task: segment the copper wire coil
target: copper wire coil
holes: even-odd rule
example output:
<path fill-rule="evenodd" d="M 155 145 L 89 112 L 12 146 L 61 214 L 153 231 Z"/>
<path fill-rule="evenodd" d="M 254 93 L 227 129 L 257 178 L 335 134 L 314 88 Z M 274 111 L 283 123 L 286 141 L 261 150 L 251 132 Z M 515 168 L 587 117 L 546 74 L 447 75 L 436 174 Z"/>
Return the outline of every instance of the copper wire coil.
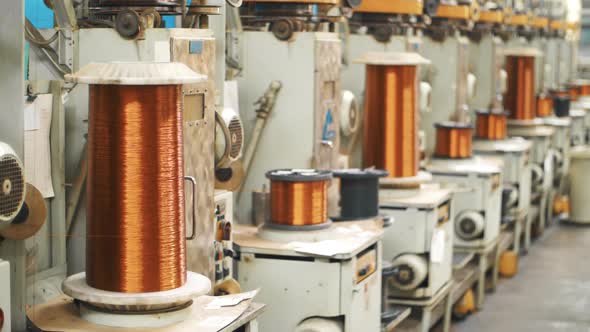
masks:
<path fill-rule="evenodd" d="M 581 84 L 583 85 L 579 85 L 579 96 L 590 96 L 590 84 Z"/>
<path fill-rule="evenodd" d="M 417 67 L 413 65 L 389 66 L 367 65 L 366 70 L 366 90 L 365 90 L 363 159 L 364 167 L 373 167 L 387 170 L 390 178 L 413 177 L 417 175 L 419 166 L 419 159 L 417 119 Z"/>
<path fill-rule="evenodd" d="M 95 288 L 108 291 L 130 293 L 156 292 L 174 289 L 184 285 L 186 278 L 182 136 L 182 87 L 173 85 L 155 86 L 91 85 L 90 90 L 89 133 L 89 155 L 87 189 L 87 245 L 86 276 L 88 284 Z"/>
<path fill-rule="evenodd" d="M 302 226 L 323 224 L 328 220 L 327 203 L 327 195 L 328 181 L 301 182 L 271 181 L 271 221 L 275 224 L 293 226 Z"/>
<path fill-rule="evenodd" d="M 493 140 L 501 140 L 506 138 L 507 134 L 507 113 L 481 112 L 477 112 L 476 129 L 476 137 L 484 139 Z"/>
<path fill-rule="evenodd" d="M 570 86 L 568 89 L 568 95 L 571 99 L 572 101 L 576 101 L 581 94 L 581 87 L 579 86 Z"/>
<path fill-rule="evenodd" d="M 472 155 L 472 137 L 473 127 L 471 126 L 459 123 L 440 123 L 436 125 L 436 139 L 435 156 L 439 158 L 459 159 L 470 158 Z"/>
<path fill-rule="evenodd" d="M 545 117 L 550 116 L 553 112 L 553 99 L 548 95 L 542 94 L 544 95 L 539 95 L 537 98 L 537 107 L 536 105 L 537 112 L 537 116 L 540 117 Z"/>
<path fill-rule="evenodd" d="M 270 191 L 271 207 L 270 223 L 279 226 L 293 226 L 295 227 L 320 225 L 329 223 L 328 214 L 328 185 L 332 176 L 332 172 L 328 171 L 289 169 L 269 171 L 266 175 L 271 181 Z"/>
<path fill-rule="evenodd" d="M 535 102 L 535 58 L 528 56 L 506 56 L 506 69 L 508 76 L 508 84 L 504 100 L 504 108 L 510 112 L 510 118 L 520 120 L 531 120 L 536 117 Z"/>

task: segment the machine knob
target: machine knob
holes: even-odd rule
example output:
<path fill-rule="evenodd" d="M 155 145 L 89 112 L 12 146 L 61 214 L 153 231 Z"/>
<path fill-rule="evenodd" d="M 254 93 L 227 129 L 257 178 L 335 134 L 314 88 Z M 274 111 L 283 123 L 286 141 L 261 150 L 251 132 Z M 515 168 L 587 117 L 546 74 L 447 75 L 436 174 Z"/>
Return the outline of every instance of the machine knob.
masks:
<path fill-rule="evenodd" d="M 423 283 L 427 276 L 428 270 L 428 263 L 425 257 L 412 254 L 404 254 L 394 259 L 392 263 L 393 275 L 388 282 L 393 287 L 405 291 L 413 290 Z"/>
<path fill-rule="evenodd" d="M 457 217 L 455 225 L 455 232 L 461 239 L 466 240 L 473 240 L 477 238 L 483 234 L 485 225 L 485 220 L 481 213 L 474 211 L 465 211 L 460 213 Z"/>

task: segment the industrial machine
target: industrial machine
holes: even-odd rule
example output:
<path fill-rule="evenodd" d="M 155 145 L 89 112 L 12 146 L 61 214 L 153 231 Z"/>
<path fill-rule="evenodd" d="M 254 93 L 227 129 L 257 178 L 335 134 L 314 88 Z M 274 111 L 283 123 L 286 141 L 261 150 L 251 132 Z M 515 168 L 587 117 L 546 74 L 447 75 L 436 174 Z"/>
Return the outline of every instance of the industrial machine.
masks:
<path fill-rule="evenodd" d="M 451 190 L 453 194 L 453 211 L 455 238 L 455 247 L 484 248 L 495 241 L 500 230 L 503 182 L 502 176 L 503 168 L 503 161 L 496 161 L 473 156 L 471 148 L 472 126 L 458 123 L 444 122 L 436 124 L 437 130 L 437 144 L 435 153 L 428 163 L 425 169 L 433 175 L 433 180 L 440 183 L 441 187 Z"/>
<path fill-rule="evenodd" d="M 481 158 L 472 158 L 471 137 L 472 133 L 471 116 L 468 103 L 474 98 L 477 77 L 470 70 L 469 57 L 470 45 L 467 37 L 461 34 L 462 27 L 470 24 L 479 19 L 481 13 L 474 3 L 470 6 L 459 4 L 439 8 L 439 12 L 433 19 L 433 24 L 426 29 L 427 35 L 419 52 L 431 61 L 426 77 L 432 88 L 432 111 L 421 114 L 420 129 L 425 132 L 426 140 L 424 168 L 433 175 L 433 181 L 453 192 L 452 215 L 454 222 L 455 246 L 468 247 L 480 247 L 485 246 L 496 239 L 499 233 L 502 189 L 501 165 Z M 488 91 L 482 96 L 489 105 L 495 101 L 495 95 L 501 80 L 501 75 L 494 52 L 499 41 L 489 36 L 482 48 L 488 47 L 492 54 L 485 55 L 492 58 L 483 65 L 487 72 L 483 85 Z M 494 72 L 492 80 L 489 78 L 490 72 Z"/>
<path fill-rule="evenodd" d="M 531 208 L 530 215 L 531 221 L 540 233 L 545 228 L 547 217 L 552 204 L 548 201 L 554 178 L 554 155 L 551 142 L 555 133 L 554 128 L 545 126 L 543 121 L 537 117 L 537 101 L 534 100 L 538 90 L 535 83 L 536 71 L 536 62 L 542 54 L 536 48 L 511 48 L 505 50 L 505 65 L 508 76 L 508 87 L 504 96 L 504 109 L 509 112 L 508 129 L 508 135 L 514 137 L 522 137 L 533 142 L 531 154 L 532 169 L 531 182 Z"/>
<path fill-rule="evenodd" d="M 246 144 L 250 144 L 253 137 L 260 135 L 238 199 L 237 214 L 240 223 L 248 223 L 252 214 L 251 192 L 260 190 L 266 182 L 264 175 L 267 170 L 289 167 L 328 169 L 339 169 L 341 111 L 341 86 L 340 75 L 342 50 L 337 27 L 342 14 L 338 9 L 334 15 L 332 10 L 338 6 L 347 7 L 357 2 L 323 1 L 296 1 L 285 4 L 281 1 L 245 1 L 240 11 L 244 31 L 239 34 L 240 43 L 237 58 L 242 69 L 238 77 L 241 116 L 244 126 Z M 251 105 L 255 104 L 274 80 L 281 83 L 281 91 L 275 101 L 273 114 L 268 117 L 263 131 L 256 126 L 257 113 L 250 111 Z M 260 50 L 264 50 L 266 56 L 260 56 Z M 279 140 L 282 146 L 277 149 Z M 333 186 L 331 193 L 337 191 Z"/>
<path fill-rule="evenodd" d="M 86 243 L 85 236 L 76 236 L 86 231 L 85 205 L 77 202 L 87 200 L 83 188 L 88 185 L 86 135 L 90 94 L 86 85 L 64 81 L 64 75 L 78 71 L 89 63 L 134 62 L 182 63 L 205 78 L 182 86 L 184 110 L 183 137 L 184 163 L 182 167 L 187 175 L 196 180 L 197 184 L 187 180 L 184 192 L 186 211 L 181 211 L 186 223 L 188 270 L 195 271 L 213 281 L 219 276 L 218 285 L 232 279 L 231 248 L 231 193 L 220 194 L 218 205 L 214 192 L 219 168 L 232 169 L 241 157 L 241 125 L 235 112 L 223 111 L 225 11 L 226 1 L 216 0 L 194 2 L 188 5 L 182 1 L 47 1 L 46 5 L 54 11 L 56 30 L 38 30 L 24 17 L 22 0 L 2 5 L 4 12 L 12 13 L 11 21 L 3 20 L 22 39 L 23 32 L 31 47 L 27 73 L 22 65 L 2 69 L 15 85 L 3 84 L 2 91 L 11 91 L 5 98 L 14 110 L 23 109 L 23 96 L 32 102 L 42 94 L 52 94 L 49 105 L 53 107 L 50 130 L 46 139 L 50 147 L 50 182 L 55 190 L 55 196 L 45 196 L 49 211 L 47 222 L 36 241 L 3 240 L 0 246 L 0 258 L 10 262 L 11 276 L 12 328 L 19 331 L 25 328 L 25 304 L 32 307 L 48 299 L 37 296 L 50 283 L 57 289 L 67 274 L 76 274 L 84 270 L 85 260 L 84 250 L 79 250 Z M 23 112 L 6 112 L 2 120 L 8 127 L 2 129 L 3 136 L 21 156 L 28 143 L 23 141 L 23 129 L 28 127 Z M 24 40 L 2 37 L 3 44 L 15 49 L 13 65 L 24 61 Z M 220 110 L 218 120 L 225 142 L 217 156 L 214 152 L 216 137 L 216 110 Z M 175 16 L 177 28 L 165 29 L 163 20 L 164 16 Z M 225 284 L 220 293 L 225 295 L 240 289 Z M 66 198 L 64 183 L 72 183 Z M 216 275 L 216 268 L 219 264 L 223 273 Z M 69 294 L 79 296 L 69 287 Z M 126 324 L 135 324 L 130 317 Z M 220 224 L 209 222 L 215 218 Z M 220 232 L 215 226 L 223 226 Z M 26 74 L 27 84 L 22 81 Z M 27 282 L 32 277 L 36 282 Z"/>
<path fill-rule="evenodd" d="M 235 234 L 236 262 L 240 284 L 247 289 L 260 289 L 259 299 L 268 305 L 268 312 L 260 320 L 260 331 L 380 331 L 381 254 L 382 219 L 375 215 L 358 222 L 333 222 L 328 218 L 327 197 L 328 185 L 332 177 L 332 172 L 307 169 L 270 170 L 267 175 L 270 180 L 270 192 L 272 205 L 268 222 L 258 227 L 239 225 Z M 371 210 L 378 211 L 375 199 Z M 377 189 L 375 184 L 373 191 L 375 198 Z M 301 197 L 302 192 L 309 193 Z"/>
<path fill-rule="evenodd" d="M 530 230 L 529 219 L 529 212 L 531 197 L 531 163 L 530 156 L 533 142 L 520 138 L 507 138 L 507 112 L 481 110 L 477 112 L 475 137 L 473 143 L 473 150 L 476 155 L 497 157 L 502 159 L 504 164 L 503 173 L 502 214 L 502 224 L 512 224 L 522 219 L 526 220 L 525 231 Z"/>
<path fill-rule="evenodd" d="M 383 247 L 384 275 L 389 276 L 383 281 L 388 297 L 384 304 L 384 317 L 387 317 L 388 303 L 401 299 L 434 297 L 450 280 L 452 268 L 453 221 L 451 211 L 450 193 L 446 190 L 428 189 L 420 187 L 431 179 L 430 173 L 419 171 L 419 136 L 417 131 L 419 66 L 428 64 L 427 60 L 414 52 L 368 52 L 355 61 L 365 65 L 366 69 L 364 105 L 363 166 L 382 168 L 388 171 L 389 175 L 380 181 L 379 202 L 381 213 L 395 220 L 384 228 Z"/>
<path fill-rule="evenodd" d="M 504 12 L 501 7 L 489 4 L 483 8 L 477 21 L 472 30 L 468 33 L 471 43 L 469 47 L 470 71 L 478 78 L 473 95 L 469 103 L 475 117 L 476 128 L 473 143 L 473 153 L 477 156 L 490 156 L 502 159 L 504 164 L 503 173 L 502 214 L 501 220 L 503 224 L 512 224 L 520 220 L 528 220 L 530 201 L 531 174 L 529 158 L 532 143 L 524 139 L 507 137 L 507 120 L 508 114 L 503 107 L 503 95 L 507 86 L 507 74 L 503 66 L 503 56 L 504 42 L 501 38 L 514 27 L 509 24 L 504 25 Z M 509 21 L 515 21 L 513 16 Z M 526 229 L 531 229 L 527 224 Z"/>

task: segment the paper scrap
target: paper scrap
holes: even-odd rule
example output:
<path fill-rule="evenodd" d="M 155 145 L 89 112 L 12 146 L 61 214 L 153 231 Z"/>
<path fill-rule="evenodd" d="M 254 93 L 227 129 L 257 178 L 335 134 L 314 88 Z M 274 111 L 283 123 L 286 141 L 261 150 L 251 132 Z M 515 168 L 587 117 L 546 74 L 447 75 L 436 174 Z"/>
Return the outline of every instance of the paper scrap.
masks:
<path fill-rule="evenodd" d="M 38 116 L 39 120 L 38 129 L 25 130 L 24 135 L 24 161 L 26 182 L 30 183 L 36 187 L 42 194 L 44 198 L 49 198 L 54 196 L 54 192 L 51 174 L 50 126 L 51 127 L 53 97 L 50 93 L 42 95 L 38 95 L 32 105 L 34 109 L 32 117 Z M 35 127 L 34 118 L 30 124 L 26 127 L 31 128 Z M 25 110 L 25 112 L 31 112 L 31 110 Z"/>
<path fill-rule="evenodd" d="M 431 262 L 436 263 L 442 263 L 444 258 L 445 248 L 446 233 L 444 229 L 435 228 L 432 238 L 431 245 L 430 258 Z"/>
<path fill-rule="evenodd" d="M 27 96 L 25 97 L 24 120 L 24 131 L 36 130 L 40 129 L 40 118 L 39 113 L 36 107 L 36 101 L 29 101 Z"/>
<path fill-rule="evenodd" d="M 256 290 L 244 293 L 230 295 L 217 297 L 206 306 L 205 309 L 218 309 L 222 307 L 228 307 L 235 306 L 239 304 L 244 301 L 249 300 L 255 297 L 259 291 L 258 289 Z"/>

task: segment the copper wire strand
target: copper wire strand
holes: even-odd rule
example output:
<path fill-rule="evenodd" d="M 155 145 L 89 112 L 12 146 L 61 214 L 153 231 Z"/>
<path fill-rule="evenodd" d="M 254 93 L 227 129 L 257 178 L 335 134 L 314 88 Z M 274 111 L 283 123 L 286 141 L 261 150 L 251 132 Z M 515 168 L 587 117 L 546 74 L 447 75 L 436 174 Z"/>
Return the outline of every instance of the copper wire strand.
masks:
<path fill-rule="evenodd" d="M 481 113 L 477 115 L 476 128 L 476 136 L 479 138 L 491 140 L 501 140 L 506 138 L 507 134 L 507 118 L 505 114 L 489 114 Z"/>
<path fill-rule="evenodd" d="M 177 288 L 186 282 L 182 136 L 182 107 L 180 86 L 134 86 L 96 85 L 90 87 L 88 200 L 87 209 L 87 258 L 86 265 L 87 281 L 90 286 L 103 290 L 128 293 L 158 292 Z"/>
<path fill-rule="evenodd" d="M 457 159 L 468 158 L 472 156 L 472 128 L 454 128 L 438 127 L 436 130 L 436 139 L 435 156 L 443 158 Z"/>
<path fill-rule="evenodd" d="M 535 102 L 535 74 L 534 69 L 535 61 L 534 57 L 514 56 L 508 56 L 506 59 L 506 69 L 508 76 L 508 84 L 504 101 L 504 108 L 510 112 L 510 118 L 520 120 L 531 120 L 536 117 Z"/>
<path fill-rule="evenodd" d="M 363 151 L 363 161 L 364 167 L 374 167 L 387 170 L 390 178 L 412 177 L 417 175 L 419 164 L 416 101 L 417 95 L 416 84 L 417 66 L 380 66 L 368 65 L 366 69 L 365 116 Z"/>
<path fill-rule="evenodd" d="M 325 223 L 328 219 L 327 199 L 328 181 L 297 182 L 281 181 L 271 181 L 271 222 L 280 225 L 297 226 L 316 225 Z"/>
<path fill-rule="evenodd" d="M 537 116 L 541 117 L 545 117 L 550 116 L 553 112 L 553 101 L 551 97 L 547 96 L 539 96 L 537 99 Z"/>

